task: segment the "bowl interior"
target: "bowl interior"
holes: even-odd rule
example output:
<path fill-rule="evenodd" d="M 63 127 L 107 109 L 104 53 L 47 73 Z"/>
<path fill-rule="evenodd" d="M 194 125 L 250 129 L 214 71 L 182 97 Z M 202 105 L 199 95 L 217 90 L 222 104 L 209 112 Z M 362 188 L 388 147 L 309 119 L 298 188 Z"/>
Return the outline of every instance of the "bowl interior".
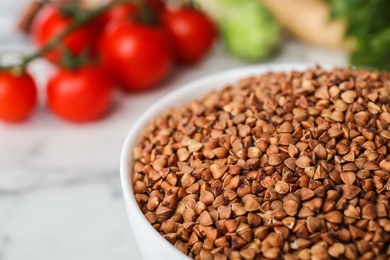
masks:
<path fill-rule="evenodd" d="M 121 177 L 123 193 L 128 214 L 132 226 L 137 228 L 142 227 L 143 231 L 149 233 L 157 244 L 155 248 L 162 247 L 166 248 L 166 253 L 178 259 L 189 259 L 174 247 L 159 234 L 149 223 L 139 208 L 134 197 L 131 178 L 133 163 L 132 148 L 136 146 L 141 138 L 144 130 L 152 120 L 169 108 L 183 105 L 191 101 L 202 97 L 213 90 L 219 90 L 229 84 L 233 84 L 246 77 L 259 75 L 271 71 L 302 71 L 315 66 L 314 64 L 277 64 L 275 65 L 263 65 L 253 66 L 221 72 L 192 82 L 185 85 L 167 95 L 156 103 L 145 112 L 132 127 L 128 134 L 123 146 L 122 151 L 120 165 Z M 138 238 L 141 234 L 134 233 L 135 237 L 140 248 L 142 249 Z M 321 66 L 325 69 L 331 69 L 333 66 Z M 146 252 L 141 252 L 144 256 Z"/>

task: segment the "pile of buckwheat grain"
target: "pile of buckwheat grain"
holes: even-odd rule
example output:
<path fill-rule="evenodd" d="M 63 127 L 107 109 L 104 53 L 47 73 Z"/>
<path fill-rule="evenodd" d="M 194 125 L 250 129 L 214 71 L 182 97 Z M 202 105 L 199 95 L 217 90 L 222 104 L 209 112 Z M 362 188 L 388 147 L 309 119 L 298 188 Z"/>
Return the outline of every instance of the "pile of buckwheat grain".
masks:
<path fill-rule="evenodd" d="M 326 71 L 318 67 L 304 72 L 292 72 L 270 73 L 242 80 L 235 86 L 228 86 L 221 91 L 208 94 L 201 100 L 192 102 L 182 107 L 172 109 L 151 122 L 139 144 L 134 150 L 134 172 L 132 176 L 136 201 L 147 219 L 160 234 L 186 255 L 198 259 L 390 259 L 390 152 L 390 78 L 389 74 L 362 70 L 338 69 Z"/>

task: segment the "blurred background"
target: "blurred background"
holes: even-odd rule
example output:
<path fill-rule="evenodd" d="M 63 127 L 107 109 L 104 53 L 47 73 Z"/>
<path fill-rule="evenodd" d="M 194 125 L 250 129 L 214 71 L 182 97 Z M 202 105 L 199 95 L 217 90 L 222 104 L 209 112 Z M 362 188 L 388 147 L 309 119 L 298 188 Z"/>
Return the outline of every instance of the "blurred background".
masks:
<path fill-rule="evenodd" d="M 389 64 L 387 47 L 390 33 L 386 16 L 382 14 L 388 5 L 387 1 L 255 0 L 175 1 L 161 2 L 157 0 L 121 2 L 114 6 L 108 1 L 94 0 L 58 2 L 44 5 L 42 1 L 18 0 L 1 0 L 0 5 L 0 260 L 41 259 L 141 259 L 129 226 L 122 198 L 119 173 L 119 161 L 121 146 L 128 131 L 145 110 L 166 94 L 195 79 L 229 69 L 268 63 L 304 63 L 343 66 L 350 65 L 385 70 Z"/>

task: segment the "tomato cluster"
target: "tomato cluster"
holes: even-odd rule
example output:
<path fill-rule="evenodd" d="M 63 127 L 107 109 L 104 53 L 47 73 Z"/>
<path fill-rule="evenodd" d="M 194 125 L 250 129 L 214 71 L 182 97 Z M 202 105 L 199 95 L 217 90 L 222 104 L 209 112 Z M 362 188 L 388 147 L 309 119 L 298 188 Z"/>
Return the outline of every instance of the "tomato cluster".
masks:
<path fill-rule="evenodd" d="M 54 48 L 45 54 L 45 58 L 57 66 L 57 71 L 49 80 L 46 90 L 48 107 L 56 114 L 66 120 L 76 122 L 85 122 L 94 120 L 105 114 L 111 105 L 111 98 L 116 85 L 127 91 L 134 92 L 150 90 L 165 80 L 172 71 L 175 63 L 195 63 L 202 59 L 210 49 L 216 34 L 214 25 L 206 15 L 198 10 L 183 6 L 172 9 L 167 8 L 160 0 L 147 0 L 155 19 L 155 23 L 145 23 L 140 21 L 139 17 L 143 17 L 144 11 L 129 2 L 114 6 L 83 25 L 74 29 L 59 41 Z M 36 102 L 36 89 L 33 79 L 25 72 L 16 74 L 11 71 L 0 71 L 0 119 L 8 121 L 19 121 L 25 119 L 32 111 Z M 58 6 L 48 5 L 42 9 L 36 18 L 33 28 L 32 35 L 35 42 L 39 47 L 43 47 L 68 28 L 75 18 L 71 15 L 64 14 Z M 95 63 L 87 63 L 70 68 L 63 65 L 64 52 L 70 53 L 75 57 L 86 54 Z"/>

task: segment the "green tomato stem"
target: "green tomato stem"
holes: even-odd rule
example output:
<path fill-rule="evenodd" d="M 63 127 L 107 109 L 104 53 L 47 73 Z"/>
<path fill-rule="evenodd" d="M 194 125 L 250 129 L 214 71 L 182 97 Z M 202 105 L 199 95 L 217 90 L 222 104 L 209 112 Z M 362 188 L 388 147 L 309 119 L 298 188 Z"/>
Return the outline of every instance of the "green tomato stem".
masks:
<path fill-rule="evenodd" d="M 103 5 L 92 10 L 87 11 L 82 15 L 76 16 L 75 18 L 63 31 L 37 51 L 30 55 L 23 58 L 21 63 L 17 65 L 7 66 L 0 66 L 0 70 L 23 70 L 33 61 L 43 56 L 60 44 L 63 39 L 72 32 L 79 27 L 85 24 L 97 16 L 116 5 L 126 2 L 126 0 L 115 0 L 105 5 Z"/>

